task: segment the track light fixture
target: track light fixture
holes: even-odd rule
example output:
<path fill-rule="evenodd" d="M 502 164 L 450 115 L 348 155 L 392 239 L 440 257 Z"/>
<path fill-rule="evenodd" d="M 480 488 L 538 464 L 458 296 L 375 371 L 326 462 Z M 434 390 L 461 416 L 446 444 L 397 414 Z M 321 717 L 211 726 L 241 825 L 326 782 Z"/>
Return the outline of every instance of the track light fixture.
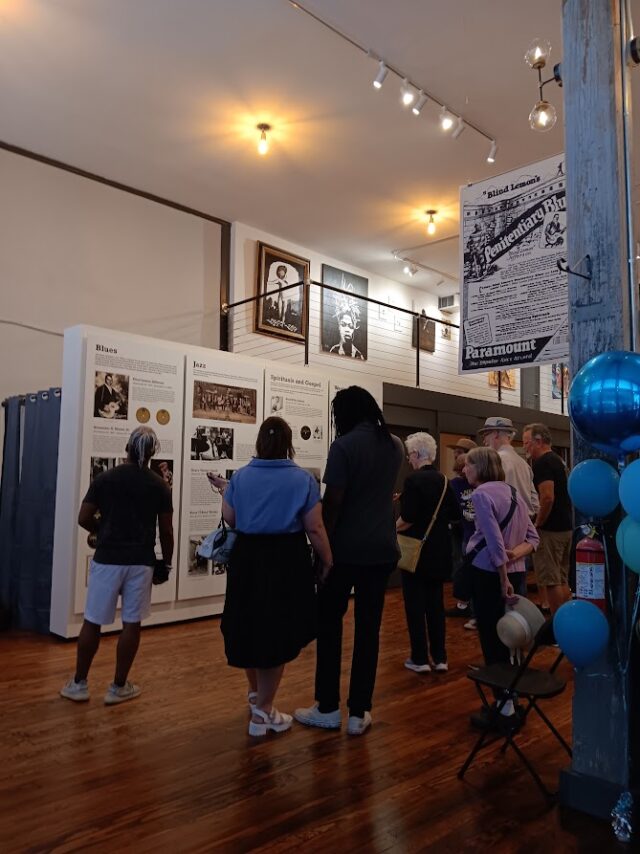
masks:
<path fill-rule="evenodd" d="M 401 89 L 401 100 L 403 105 L 407 107 L 411 105 L 414 102 L 416 94 L 415 91 L 411 86 L 407 78 L 404 78 L 403 83 Z"/>
<path fill-rule="evenodd" d="M 271 125 L 265 123 L 261 123 L 257 125 L 257 130 L 261 131 L 260 137 L 257 148 L 259 154 L 263 156 L 267 154 L 269 149 L 269 143 L 267 137 L 267 132 L 271 131 Z"/>
<path fill-rule="evenodd" d="M 402 272 L 410 277 L 414 277 L 418 271 L 418 268 L 413 264 L 405 264 Z"/>
<path fill-rule="evenodd" d="M 406 73 L 397 66 L 383 59 L 380 54 L 369 48 L 352 35 L 340 30 L 335 24 L 323 19 L 317 12 L 307 8 L 305 3 L 298 0 L 289 0 L 289 3 L 297 13 L 305 14 L 317 24 L 323 27 L 335 37 L 339 38 L 361 53 L 376 61 L 378 68 L 375 76 L 372 82 L 375 89 L 381 89 L 389 72 L 395 75 L 402 83 L 402 104 L 406 107 L 411 107 L 414 115 L 418 116 L 423 112 L 423 108 L 430 100 L 437 108 L 442 108 L 441 125 L 443 131 L 451 131 L 456 120 L 461 121 L 457 114 L 450 114 L 444 105 L 443 101 L 425 87 L 410 79 Z M 491 143 L 493 136 L 472 121 L 464 120 L 457 133 L 458 137 L 467 127 Z"/>
<path fill-rule="evenodd" d="M 495 162 L 497 151 L 497 145 L 494 139 L 491 144 L 490 150 L 487 157 L 487 162 L 491 164 Z"/>
<path fill-rule="evenodd" d="M 441 109 L 440 116 L 440 126 L 443 131 L 447 132 L 453 128 L 454 120 L 444 104 Z"/>
<path fill-rule="evenodd" d="M 525 54 L 525 62 L 538 73 L 538 82 L 539 98 L 529 114 L 529 124 L 532 130 L 543 132 L 549 131 L 555 126 L 557 119 L 557 113 L 555 107 L 543 97 L 544 86 L 551 82 L 555 82 L 562 87 L 561 64 L 556 64 L 553 69 L 553 76 L 543 81 L 542 76 L 542 70 L 548 61 L 551 51 L 551 44 L 546 40 L 536 38 L 530 44 Z"/>
<path fill-rule="evenodd" d="M 388 73 L 388 69 L 383 60 L 379 61 L 379 68 L 376 76 L 373 82 L 373 86 L 377 89 L 381 89 L 385 79 L 386 79 Z"/>
<path fill-rule="evenodd" d="M 436 233 L 435 215 L 437 214 L 437 210 L 433 209 L 429 209 L 424 212 L 429 217 L 427 225 L 427 235 L 432 236 Z"/>
<path fill-rule="evenodd" d="M 452 139 L 456 139 L 464 132 L 465 126 L 464 120 L 460 117 L 458 117 L 454 128 L 452 134 Z"/>
<path fill-rule="evenodd" d="M 412 108 L 412 113 L 417 116 L 419 116 L 422 109 L 428 100 L 426 95 L 421 89 L 418 94 L 418 98 L 417 101 Z"/>

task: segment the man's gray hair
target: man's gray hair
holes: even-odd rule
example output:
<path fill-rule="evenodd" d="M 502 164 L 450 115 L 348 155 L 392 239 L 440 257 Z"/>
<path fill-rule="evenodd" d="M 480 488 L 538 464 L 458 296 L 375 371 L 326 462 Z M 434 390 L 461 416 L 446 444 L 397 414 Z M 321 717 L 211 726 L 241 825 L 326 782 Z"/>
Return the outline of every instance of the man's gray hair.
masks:
<path fill-rule="evenodd" d="M 435 439 L 429 433 L 423 432 L 418 432 L 408 436 L 405 441 L 405 445 L 408 453 L 415 451 L 420 460 L 425 460 L 430 463 L 435 460 L 437 453 L 437 445 Z"/>
<path fill-rule="evenodd" d="M 145 465 L 160 449 L 160 443 L 156 434 L 150 427 L 140 426 L 133 431 L 129 438 L 126 449 L 130 460 L 136 463 L 142 469 Z"/>
<path fill-rule="evenodd" d="M 546 445 L 552 445 L 552 436 L 550 430 L 545 424 L 539 422 L 535 422 L 525 426 L 523 430 L 523 436 L 525 432 L 530 432 L 533 439 L 538 438 Z"/>

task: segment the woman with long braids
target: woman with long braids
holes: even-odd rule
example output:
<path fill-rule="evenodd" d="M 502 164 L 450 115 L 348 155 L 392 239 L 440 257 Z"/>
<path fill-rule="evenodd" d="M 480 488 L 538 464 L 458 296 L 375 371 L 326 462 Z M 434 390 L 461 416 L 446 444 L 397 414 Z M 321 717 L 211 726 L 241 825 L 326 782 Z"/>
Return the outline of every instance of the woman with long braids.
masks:
<path fill-rule="evenodd" d="M 330 448 L 323 480 L 326 486 L 323 502 L 323 517 L 331 545 L 334 565 L 318 594 L 318 624 L 315 705 L 295 710 L 294 716 L 301 724 L 335 730 L 341 727 L 340 686 L 342 623 L 352 588 L 355 594 L 355 635 L 348 702 L 348 734 L 361 735 L 371 724 L 372 699 L 378 659 L 379 633 L 386 589 L 389 576 L 397 564 L 398 554 L 393 508 L 394 487 L 403 456 L 403 447 L 399 438 L 390 434 L 379 406 L 369 392 L 357 385 L 337 392 L 331 406 L 336 437 Z"/>

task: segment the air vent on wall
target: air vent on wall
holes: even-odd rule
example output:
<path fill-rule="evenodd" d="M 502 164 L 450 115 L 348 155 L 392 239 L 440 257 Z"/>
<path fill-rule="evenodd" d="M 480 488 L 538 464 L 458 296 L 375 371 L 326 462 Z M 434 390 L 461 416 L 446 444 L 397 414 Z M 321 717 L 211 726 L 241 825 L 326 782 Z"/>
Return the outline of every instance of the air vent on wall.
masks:
<path fill-rule="evenodd" d="M 439 297 L 438 300 L 438 309 L 445 314 L 451 314 L 459 311 L 459 296 L 457 293 L 451 295 Z"/>

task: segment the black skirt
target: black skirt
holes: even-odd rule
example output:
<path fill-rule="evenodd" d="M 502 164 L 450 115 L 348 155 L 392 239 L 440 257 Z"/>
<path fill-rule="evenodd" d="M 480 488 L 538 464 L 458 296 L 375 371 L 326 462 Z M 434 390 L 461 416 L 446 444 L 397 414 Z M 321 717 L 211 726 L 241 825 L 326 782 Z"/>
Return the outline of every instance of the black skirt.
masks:
<path fill-rule="evenodd" d="M 221 624 L 227 660 L 230 666 L 242 668 L 269 668 L 278 666 L 295 659 L 303 648 L 316 637 L 315 583 L 310 552 L 304 532 L 292 534 L 256 535 L 239 534 L 228 566 L 226 598 Z"/>

